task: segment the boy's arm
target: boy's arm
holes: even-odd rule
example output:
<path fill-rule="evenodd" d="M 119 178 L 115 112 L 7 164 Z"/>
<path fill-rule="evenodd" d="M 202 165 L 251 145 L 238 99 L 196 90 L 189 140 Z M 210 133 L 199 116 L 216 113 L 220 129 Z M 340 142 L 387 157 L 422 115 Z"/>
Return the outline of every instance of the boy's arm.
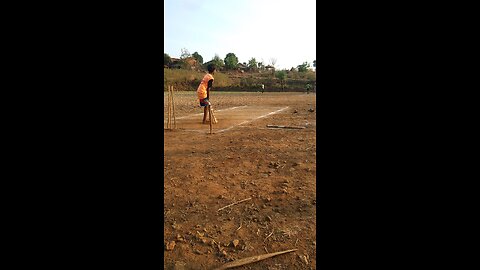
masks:
<path fill-rule="evenodd" d="M 208 82 L 207 93 L 207 99 L 209 99 L 209 93 L 213 85 L 213 80 L 209 80 Z"/>

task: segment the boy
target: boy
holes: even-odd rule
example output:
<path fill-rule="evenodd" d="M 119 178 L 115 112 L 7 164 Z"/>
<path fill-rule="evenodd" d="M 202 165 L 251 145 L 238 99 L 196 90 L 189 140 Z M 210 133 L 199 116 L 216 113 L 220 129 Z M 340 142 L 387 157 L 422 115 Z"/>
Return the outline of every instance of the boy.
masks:
<path fill-rule="evenodd" d="M 311 86 L 310 84 L 307 84 L 306 87 L 307 94 L 309 94 L 309 93 Z"/>
<path fill-rule="evenodd" d="M 214 78 L 213 76 L 216 70 L 216 68 L 214 64 L 209 64 L 207 68 L 209 72 L 205 75 L 200 83 L 199 87 L 197 89 L 197 94 L 200 102 L 200 106 L 205 108 L 204 109 L 203 124 L 207 123 L 206 119 L 208 108 L 211 104 L 209 100 L 209 93 L 211 89 L 213 84 Z M 212 123 L 217 123 L 216 119 L 215 119 L 212 114 Z"/>

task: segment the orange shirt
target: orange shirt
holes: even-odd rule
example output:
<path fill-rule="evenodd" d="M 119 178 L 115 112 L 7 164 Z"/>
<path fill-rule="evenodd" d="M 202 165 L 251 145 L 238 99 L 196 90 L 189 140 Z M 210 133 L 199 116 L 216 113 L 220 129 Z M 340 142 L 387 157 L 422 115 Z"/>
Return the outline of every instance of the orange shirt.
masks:
<path fill-rule="evenodd" d="M 212 75 L 209 73 L 207 73 L 203 78 L 198 88 L 197 89 L 197 94 L 199 99 L 203 99 L 207 97 L 207 93 L 208 81 L 214 79 Z"/>

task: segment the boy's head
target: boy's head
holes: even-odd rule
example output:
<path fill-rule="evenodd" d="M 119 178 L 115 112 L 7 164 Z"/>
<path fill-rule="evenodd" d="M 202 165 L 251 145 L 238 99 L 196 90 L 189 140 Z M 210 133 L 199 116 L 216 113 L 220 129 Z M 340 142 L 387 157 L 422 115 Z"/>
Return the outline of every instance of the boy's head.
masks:
<path fill-rule="evenodd" d="M 215 72 L 216 68 L 215 64 L 212 63 L 208 65 L 207 68 L 209 73 L 212 74 Z"/>

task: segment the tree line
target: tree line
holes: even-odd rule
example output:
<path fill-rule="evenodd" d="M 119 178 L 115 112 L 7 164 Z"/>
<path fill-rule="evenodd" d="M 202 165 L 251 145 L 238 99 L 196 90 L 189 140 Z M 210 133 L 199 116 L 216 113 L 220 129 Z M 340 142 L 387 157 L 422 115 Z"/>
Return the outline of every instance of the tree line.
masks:
<path fill-rule="evenodd" d="M 197 69 L 206 70 L 206 67 L 211 63 L 215 64 L 218 70 L 224 70 L 229 71 L 241 69 L 246 71 L 255 72 L 261 70 L 271 69 L 275 70 L 276 58 L 270 58 L 269 64 L 265 65 L 263 61 L 259 62 L 253 57 L 247 62 L 240 63 L 237 56 L 233 53 L 228 53 L 223 60 L 217 53 L 210 61 L 204 63 L 202 56 L 197 52 L 190 54 L 188 50 L 182 47 L 181 52 L 180 59 L 176 61 L 166 53 L 164 53 L 164 67 L 170 68 Z M 297 66 L 296 71 L 301 72 L 306 72 L 311 65 L 307 61 Z M 313 60 L 313 67 L 316 67 L 316 60 Z M 293 66 L 290 71 L 295 70 Z"/>

